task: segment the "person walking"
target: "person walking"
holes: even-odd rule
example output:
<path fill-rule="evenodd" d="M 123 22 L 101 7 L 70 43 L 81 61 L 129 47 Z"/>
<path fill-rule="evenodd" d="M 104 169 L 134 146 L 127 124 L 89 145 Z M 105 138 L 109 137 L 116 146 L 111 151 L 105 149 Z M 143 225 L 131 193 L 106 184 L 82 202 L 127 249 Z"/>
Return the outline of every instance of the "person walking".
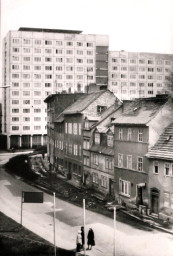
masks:
<path fill-rule="evenodd" d="M 82 248 L 84 248 L 85 241 L 84 234 L 84 228 L 85 227 L 81 226 L 81 230 L 82 242 Z"/>
<path fill-rule="evenodd" d="M 80 252 L 80 250 L 82 246 L 82 239 L 81 230 L 79 230 L 77 235 L 76 242 L 76 251 L 79 252 Z"/>
<path fill-rule="evenodd" d="M 94 246 L 95 246 L 94 233 L 94 231 L 90 228 L 88 232 L 88 237 L 87 235 L 88 240 L 87 245 L 88 243 L 88 250 L 91 250 L 93 245 Z"/>

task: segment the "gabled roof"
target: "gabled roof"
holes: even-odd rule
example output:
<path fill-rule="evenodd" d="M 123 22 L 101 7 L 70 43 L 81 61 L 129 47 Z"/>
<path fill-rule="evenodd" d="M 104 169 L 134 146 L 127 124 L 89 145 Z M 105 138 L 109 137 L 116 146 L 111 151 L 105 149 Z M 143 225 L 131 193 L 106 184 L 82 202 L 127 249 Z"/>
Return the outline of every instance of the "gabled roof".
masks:
<path fill-rule="evenodd" d="M 153 119 L 156 114 L 168 100 L 168 96 L 166 94 L 165 97 L 156 97 L 150 98 L 138 99 L 124 103 L 124 107 L 123 105 L 124 110 L 121 116 L 116 119 L 113 123 L 119 125 L 137 125 L 147 125 L 148 122 Z"/>
<path fill-rule="evenodd" d="M 63 114 L 74 114 L 81 113 L 83 111 L 93 102 L 101 95 L 106 92 L 104 91 L 97 91 L 99 92 L 92 93 L 82 96 L 78 100 L 63 111 Z"/>
<path fill-rule="evenodd" d="M 161 136 L 160 135 L 159 139 L 155 145 L 150 149 L 146 155 L 147 157 L 152 158 L 164 159 L 169 160 L 173 160 L 173 121 L 165 130 Z"/>

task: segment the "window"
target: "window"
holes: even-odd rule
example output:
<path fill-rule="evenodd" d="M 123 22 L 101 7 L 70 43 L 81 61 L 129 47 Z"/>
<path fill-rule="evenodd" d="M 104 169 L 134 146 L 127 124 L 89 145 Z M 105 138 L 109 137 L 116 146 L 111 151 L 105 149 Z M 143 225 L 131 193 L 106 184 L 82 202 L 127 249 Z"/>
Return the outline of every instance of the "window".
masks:
<path fill-rule="evenodd" d="M 52 45 L 52 41 L 48 40 L 45 40 L 45 45 Z"/>
<path fill-rule="evenodd" d="M 143 158 L 142 157 L 138 157 L 137 160 L 137 170 L 142 172 L 143 170 Z"/>
<path fill-rule="evenodd" d="M 14 131 L 15 130 L 19 130 L 19 126 L 12 126 L 12 130 Z"/>
<path fill-rule="evenodd" d="M 154 64 L 154 61 L 152 60 L 148 60 L 148 64 Z"/>
<path fill-rule="evenodd" d="M 30 117 L 23 117 L 23 121 L 26 122 L 30 122 Z"/>
<path fill-rule="evenodd" d="M 154 161 L 153 164 L 153 170 L 154 174 L 158 174 L 159 172 L 159 166 L 158 161 Z"/>
<path fill-rule="evenodd" d="M 93 183 L 98 184 L 98 174 L 96 173 L 92 173 L 92 179 Z"/>
<path fill-rule="evenodd" d="M 66 58 L 66 62 L 69 63 L 73 63 L 73 58 Z"/>
<path fill-rule="evenodd" d="M 34 57 L 34 61 L 37 62 L 41 62 L 41 57 Z"/>
<path fill-rule="evenodd" d="M 81 50 L 77 50 L 77 54 L 79 55 L 83 55 L 83 51 Z"/>
<path fill-rule="evenodd" d="M 12 117 L 12 122 L 18 122 L 19 121 L 19 117 Z"/>
<path fill-rule="evenodd" d="M 30 126 L 23 126 L 23 130 L 30 130 Z"/>
<path fill-rule="evenodd" d="M 62 41 L 56 41 L 56 45 L 58 46 L 62 46 Z"/>
<path fill-rule="evenodd" d="M 41 121 L 41 117 L 34 117 L 34 121 Z"/>
<path fill-rule="evenodd" d="M 113 135 L 107 135 L 107 146 L 109 147 L 113 147 Z"/>
<path fill-rule="evenodd" d="M 78 130 L 80 136 L 82 131 L 81 123 L 78 124 Z"/>
<path fill-rule="evenodd" d="M 19 87 L 19 83 L 14 83 L 16 82 L 12 83 L 12 86 L 15 87 Z"/>
<path fill-rule="evenodd" d="M 73 54 L 73 50 L 66 50 L 66 54 Z"/>
<path fill-rule="evenodd" d="M 37 40 L 37 39 L 33 42 L 37 45 L 41 45 L 41 40 Z"/>
<path fill-rule="evenodd" d="M 89 149 L 89 139 L 84 139 L 83 142 L 83 148 L 85 149 Z"/>
<path fill-rule="evenodd" d="M 66 45 L 69 46 L 73 46 L 73 42 L 68 41 L 67 43 L 66 41 Z"/>
<path fill-rule="evenodd" d="M 34 91 L 34 96 L 40 96 L 41 95 L 41 91 Z"/>
<path fill-rule="evenodd" d="M 119 140 L 123 140 L 123 129 L 121 128 L 119 128 Z"/>
<path fill-rule="evenodd" d="M 87 55 L 93 55 L 93 51 L 87 51 Z"/>
<path fill-rule="evenodd" d="M 93 47 L 93 43 L 88 42 L 86 45 L 88 46 L 86 47 Z"/>
<path fill-rule="evenodd" d="M 30 74 L 23 74 L 23 78 L 26 79 L 30 79 Z"/>
<path fill-rule="evenodd" d="M 106 169 L 110 169 L 111 171 L 112 167 L 112 158 L 105 158 L 105 167 Z"/>
<path fill-rule="evenodd" d="M 97 154 L 94 154 L 93 157 L 93 161 L 95 165 L 98 165 L 99 163 L 99 159 Z"/>
<path fill-rule="evenodd" d="M 106 177 L 102 175 L 101 176 L 101 186 L 105 188 L 107 188 L 107 177 Z"/>
<path fill-rule="evenodd" d="M 77 135 L 77 123 L 73 123 L 73 134 Z"/>
<path fill-rule="evenodd" d="M 128 169 L 132 169 L 132 155 L 127 155 L 127 167 Z"/>
<path fill-rule="evenodd" d="M 19 91 L 12 91 L 12 96 L 19 96 Z"/>
<path fill-rule="evenodd" d="M 48 57 L 46 57 L 45 60 L 45 62 L 51 62 L 52 60 L 52 58 Z"/>
<path fill-rule="evenodd" d="M 41 130 L 41 126 L 34 126 L 34 130 Z"/>
<path fill-rule="evenodd" d="M 72 144 L 69 144 L 69 153 L 72 154 Z"/>
<path fill-rule="evenodd" d="M 90 166 L 90 161 L 89 156 L 85 156 L 84 154 L 83 158 L 84 156 L 84 165 Z"/>
<path fill-rule="evenodd" d="M 23 91 L 23 96 L 30 96 L 30 91 Z"/>
<path fill-rule="evenodd" d="M 66 75 L 66 79 L 73 79 L 73 75 Z"/>
<path fill-rule="evenodd" d="M 94 63 L 93 62 L 93 59 L 87 59 L 87 63 L 90 64 Z"/>
<path fill-rule="evenodd" d="M 23 104 L 30 104 L 30 100 L 23 100 Z"/>
<path fill-rule="evenodd" d="M 119 190 L 120 194 L 127 196 L 130 196 L 130 183 L 131 182 L 127 181 L 120 179 L 119 182 Z"/>
<path fill-rule="evenodd" d="M 51 83 L 45 83 L 45 87 L 49 87 L 50 88 L 51 87 Z"/>
<path fill-rule="evenodd" d="M 12 70 L 19 70 L 19 65 L 12 65 Z"/>
<path fill-rule="evenodd" d="M 148 87 L 153 87 L 153 83 L 148 83 Z"/>
<path fill-rule="evenodd" d="M 34 74 L 34 79 L 41 79 L 41 74 Z"/>
<path fill-rule="evenodd" d="M 52 70 L 52 66 L 45 66 L 45 70 Z"/>
<path fill-rule="evenodd" d="M 105 109 L 106 111 L 106 106 L 104 106 L 98 105 L 97 107 L 97 111 L 98 113 L 102 113 Z"/>
<path fill-rule="evenodd" d="M 83 63 L 83 59 L 77 59 L 77 61 L 76 59 L 77 63 Z"/>
<path fill-rule="evenodd" d="M 12 74 L 12 78 L 19 78 L 19 74 Z"/>
<path fill-rule="evenodd" d="M 68 123 L 65 123 L 65 133 L 68 133 Z"/>
<path fill-rule="evenodd" d="M 23 113 L 30 113 L 30 109 L 23 109 Z"/>
<path fill-rule="evenodd" d="M 118 166 L 119 168 L 123 168 L 123 154 L 118 153 Z"/>
<path fill-rule="evenodd" d="M 23 52 L 26 53 L 30 53 L 30 48 L 23 48 Z"/>
<path fill-rule="evenodd" d="M 165 174 L 166 176 L 170 176 L 170 164 L 169 163 L 165 163 L 164 166 Z"/>
<path fill-rule="evenodd" d="M 66 71 L 73 71 L 73 66 L 67 66 L 66 69 Z"/>
<path fill-rule="evenodd" d="M 138 142 L 143 142 L 143 134 L 142 129 L 139 129 L 138 132 Z"/>
<path fill-rule="evenodd" d="M 169 208 L 170 206 L 170 194 L 166 192 L 164 192 L 164 207 Z"/>
<path fill-rule="evenodd" d="M 68 123 L 68 133 L 71 134 L 72 134 L 72 123 Z"/>
<path fill-rule="evenodd" d="M 61 63 L 63 62 L 63 58 L 56 58 L 56 62 Z"/>
<path fill-rule="evenodd" d="M 47 54 L 51 54 L 52 53 L 52 49 L 45 49 L 45 53 Z"/>
<path fill-rule="evenodd" d="M 77 42 L 77 46 L 83 46 L 83 43 L 81 42 Z"/>
<path fill-rule="evenodd" d="M 78 145 L 74 144 L 74 155 L 77 156 L 78 154 Z"/>
<path fill-rule="evenodd" d="M 12 41 L 13 43 L 18 44 L 19 44 L 19 39 L 15 38 L 13 38 Z"/>
<path fill-rule="evenodd" d="M 12 109 L 12 113 L 19 113 L 19 109 Z"/>
<path fill-rule="evenodd" d="M 62 71 L 63 69 L 63 67 L 61 66 L 56 66 L 56 71 Z"/>
<path fill-rule="evenodd" d="M 95 133 L 94 138 L 95 140 L 95 144 L 100 144 L 100 134 L 99 133 Z"/>
<path fill-rule="evenodd" d="M 31 57 L 25 57 L 27 56 L 23 57 L 23 61 L 27 61 L 27 62 L 31 60 Z"/>
<path fill-rule="evenodd" d="M 41 104 L 41 100 L 34 100 L 34 104 L 38 105 Z"/>
<path fill-rule="evenodd" d="M 34 109 L 34 113 L 41 113 L 41 109 L 37 108 L 38 109 Z"/>
<path fill-rule="evenodd" d="M 130 141 L 131 141 L 132 137 L 132 129 L 130 128 L 128 128 L 127 135 L 127 140 Z"/>
<path fill-rule="evenodd" d="M 13 52 L 19 52 L 19 48 L 13 48 Z"/>
<path fill-rule="evenodd" d="M 45 79 L 52 79 L 52 74 L 46 74 L 45 77 Z"/>

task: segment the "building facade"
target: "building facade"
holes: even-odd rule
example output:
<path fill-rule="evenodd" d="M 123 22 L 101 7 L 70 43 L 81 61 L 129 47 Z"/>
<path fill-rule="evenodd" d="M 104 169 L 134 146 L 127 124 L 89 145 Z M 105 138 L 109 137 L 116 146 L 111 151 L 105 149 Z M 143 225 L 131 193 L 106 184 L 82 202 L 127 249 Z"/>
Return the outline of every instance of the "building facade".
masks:
<path fill-rule="evenodd" d="M 169 219 L 173 223 L 173 123 L 171 123 L 164 131 L 157 142 L 149 151 L 146 155 L 149 160 L 149 185 L 148 183 L 149 189 L 149 205 L 151 212 L 160 218 L 165 220 Z"/>
<path fill-rule="evenodd" d="M 173 67 L 173 55 L 169 54 L 145 53 L 141 52 L 137 53 L 136 52 L 114 51 L 109 51 L 109 89 L 114 92 L 116 96 L 123 100 L 136 98 L 147 97 L 153 97 L 157 95 L 166 91 L 167 84 L 167 80 Z"/>
<path fill-rule="evenodd" d="M 10 31 L 3 41 L 3 88 L 3 113 L 2 128 L 3 134 L 7 134 L 8 144 L 8 148 L 13 147 L 31 147 L 45 144 L 47 131 L 46 126 L 46 106 L 44 100 L 49 94 L 67 92 L 71 93 L 88 91 L 88 87 L 95 84 L 100 89 L 106 89 L 108 81 L 108 54 L 109 40 L 108 36 L 102 35 L 87 35 L 81 34 L 82 31 L 44 29 L 25 28 L 21 28 L 17 31 Z"/>
<path fill-rule="evenodd" d="M 150 208 L 149 197 L 149 161 L 146 155 L 150 149 L 159 139 L 164 130 L 172 121 L 173 102 L 171 98 L 165 95 L 165 97 L 158 97 L 135 100 L 130 102 L 126 102 L 123 106 L 123 112 L 121 116 L 114 121 L 114 132 L 115 146 L 114 150 L 115 184 L 115 196 L 119 202 L 124 203 L 128 206 L 138 207 L 140 204 Z"/>
<path fill-rule="evenodd" d="M 56 119 L 54 125 L 54 132 L 55 130 L 54 139 L 54 148 L 55 146 L 54 155 L 54 164 L 56 171 L 64 173 L 68 178 L 73 180 L 78 185 L 84 183 L 83 160 L 83 144 L 84 146 L 83 137 L 83 130 L 84 124 L 86 119 L 92 117 L 92 120 L 99 120 L 103 112 L 113 104 L 114 104 L 116 98 L 115 98 L 114 94 L 109 91 L 102 91 L 88 94 L 79 98 L 76 102 L 63 111 Z M 52 154 L 52 152 L 49 153 Z"/>

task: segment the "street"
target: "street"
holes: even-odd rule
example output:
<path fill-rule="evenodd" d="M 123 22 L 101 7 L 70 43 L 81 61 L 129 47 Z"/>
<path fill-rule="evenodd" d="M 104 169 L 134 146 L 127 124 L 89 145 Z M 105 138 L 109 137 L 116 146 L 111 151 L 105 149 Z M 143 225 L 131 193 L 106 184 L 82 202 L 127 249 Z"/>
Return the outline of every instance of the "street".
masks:
<path fill-rule="evenodd" d="M 163 233 L 156 230 L 148 231 L 117 221 L 116 224 L 116 240 L 115 238 L 116 255 L 127 256 L 172 256 L 173 252 L 173 236 L 166 233 Z M 83 224 L 83 209 L 60 199 L 56 198 L 56 245 L 66 249 L 75 249 L 77 232 Z M 44 204 L 23 204 L 23 225 L 30 230 L 52 243 L 53 243 L 53 194 L 52 196 L 44 192 Z M 22 181 L 20 178 L 11 176 L 1 168 L 0 171 L 0 211 L 20 223 L 21 213 L 21 191 L 40 191 L 35 188 L 30 186 Z M 92 251 L 86 251 L 88 255 L 100 256 L 101 255 L 113 255 L 113 219 L 104 216 L 90 211 L 86 209 L 86 234 L 91 226 L 94 229 L 96 245 Z M 0 156 L 0 162 L 1 164 L 8 160 L 9 156 Z"/>

